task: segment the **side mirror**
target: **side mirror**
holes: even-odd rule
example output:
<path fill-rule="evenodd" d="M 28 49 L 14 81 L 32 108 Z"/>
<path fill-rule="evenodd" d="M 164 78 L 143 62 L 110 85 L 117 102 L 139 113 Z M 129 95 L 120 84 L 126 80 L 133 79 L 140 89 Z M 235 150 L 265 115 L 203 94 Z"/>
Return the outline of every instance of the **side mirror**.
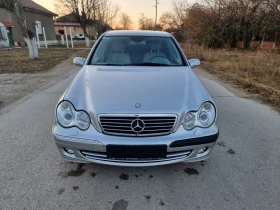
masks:
<path fill-rule="evenodd" d="M 194 68 L 200 65 L 200 60 L 198 59 L 191 59 L 189 60 L 188 60 L 191 67 Z"/>
<path fill-rule="evenodd" d="M 83 67 L 84 63 L 85 63 L 86 59 L 81 57 L 76 57 L 73 59 L 73 63 L 78 66 L 81 67 Z"/>

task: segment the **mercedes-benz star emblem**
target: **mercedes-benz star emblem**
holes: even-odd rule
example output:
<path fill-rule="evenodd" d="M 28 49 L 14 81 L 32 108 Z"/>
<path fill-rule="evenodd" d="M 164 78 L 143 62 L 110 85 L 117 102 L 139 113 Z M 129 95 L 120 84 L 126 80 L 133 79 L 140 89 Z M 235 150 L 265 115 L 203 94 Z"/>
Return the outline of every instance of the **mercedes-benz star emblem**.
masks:
<path fill-rule="evenodd" d="M 133 120 L 131 124 L 131 128 L 134 132 L 138 134 L 139 133 L 143 131 L 145 127 L 145 123 L 140 119 L 136 118 L 138 119 Z"/>
<path fill-rule="evenodd" d="M 135 106 L 136 108 L 140 108 L 141 106 L 141 104 L 140 103 L 136 103 Z"/>

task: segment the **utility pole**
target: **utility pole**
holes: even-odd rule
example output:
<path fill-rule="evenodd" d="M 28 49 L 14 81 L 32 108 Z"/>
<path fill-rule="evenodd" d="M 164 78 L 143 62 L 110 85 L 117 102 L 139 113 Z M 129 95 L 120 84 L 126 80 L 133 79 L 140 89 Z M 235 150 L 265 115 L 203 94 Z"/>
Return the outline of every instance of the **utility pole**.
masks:
<path fill-rule="evenodd" d="M 158 4 L 159 4 L 158 0 L 154 0 L 156 1 L 156 6 L 154 6 L 156 9 L 155 22 L 155 27 L 157 24 L 157 14 Z"/>

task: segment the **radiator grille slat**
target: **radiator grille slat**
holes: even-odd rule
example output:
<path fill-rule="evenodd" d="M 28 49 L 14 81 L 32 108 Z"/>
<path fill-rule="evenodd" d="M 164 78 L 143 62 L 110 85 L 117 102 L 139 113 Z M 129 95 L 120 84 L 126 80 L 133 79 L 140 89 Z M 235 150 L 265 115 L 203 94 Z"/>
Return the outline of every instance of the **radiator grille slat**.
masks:
<path fill-rule="evenodd" d="M 105 134 L 121 136 L 152 136 L 167 135 L 171 133 L 176 124 L 177 120 L 177 115 L 166 114 L 168 115 L 98 115 L 98 119 L 103 131 Z"/>

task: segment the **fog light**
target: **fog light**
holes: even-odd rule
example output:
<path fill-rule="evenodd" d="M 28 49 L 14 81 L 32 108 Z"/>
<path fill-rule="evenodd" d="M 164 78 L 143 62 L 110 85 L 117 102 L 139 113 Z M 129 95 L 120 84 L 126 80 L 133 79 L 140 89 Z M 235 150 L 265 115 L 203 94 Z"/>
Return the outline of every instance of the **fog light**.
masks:
<path fill-rule="evenodd" d="M 74 154 L 74 151 L 70 149 L 66 148 L 64 148 L 65 151 L 70 154 Z"/>
<path fill-rule="evenodd" d="M 203 148 L 198 151 L 198 154 L 201 154 L 207 151 L 208 147 L 205 147 Z"/>

